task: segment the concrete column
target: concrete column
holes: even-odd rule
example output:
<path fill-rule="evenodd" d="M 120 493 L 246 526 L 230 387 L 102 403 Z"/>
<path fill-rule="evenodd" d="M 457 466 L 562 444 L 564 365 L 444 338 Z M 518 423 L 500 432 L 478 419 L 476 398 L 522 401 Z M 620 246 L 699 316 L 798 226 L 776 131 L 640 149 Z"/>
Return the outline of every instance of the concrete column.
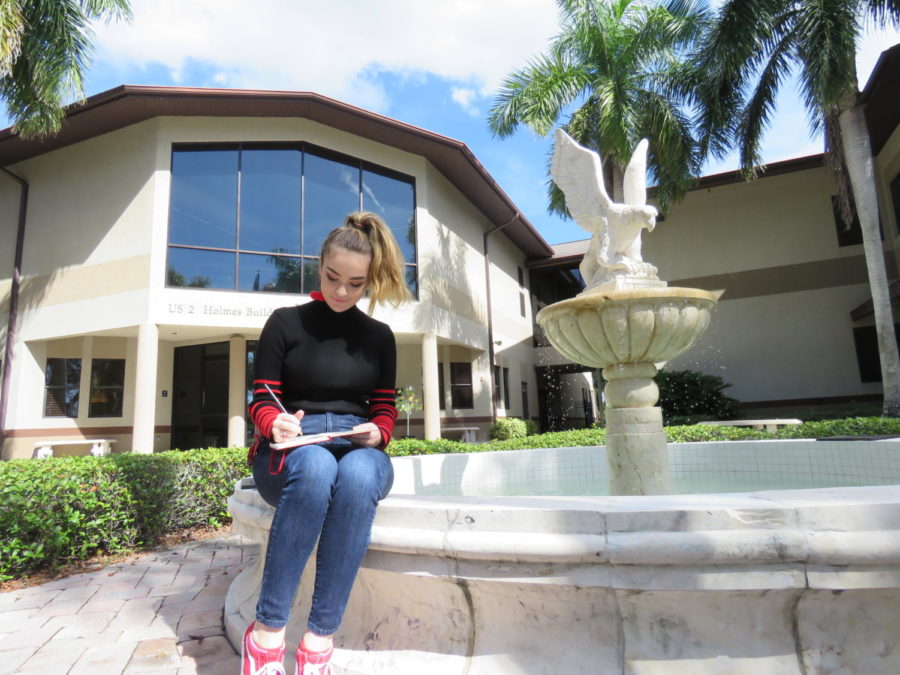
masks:
<path fill-rule="evenodd" d="M 133 426 L 132 451 L 140 453 L 152 453 L 154 448 L 155 414 L 158 360 L 158 327 L 152 323 L 144 323 L 139 326 L 137 347 Z"/>
<path fill-rule="evenodd" d="M 235 335 L 230 338 L 229 345 L 229 385 L 228 408 L 228 447 L 241 447 L 246 445 L 246 431 L 245 411 L 246 403 L 246 339 L 239 335 Z"/>
<path fill-rule="evenodd" d="M 431 440 L 440 438 L 440 419 L 438 361 L 437 341 L 435 333 L 424 333 L 422 341 L 422 354 L 424 425 L 424 439 Z"/>
<path fill-rule="evenodd" d="M 82 341 L 80 387 L 79 406 L 77 419 L 86 423 L 89 416 L 89 412 L 91 388 L 91 370 L 93 354 L 93 336 L 83 336 Z"/>

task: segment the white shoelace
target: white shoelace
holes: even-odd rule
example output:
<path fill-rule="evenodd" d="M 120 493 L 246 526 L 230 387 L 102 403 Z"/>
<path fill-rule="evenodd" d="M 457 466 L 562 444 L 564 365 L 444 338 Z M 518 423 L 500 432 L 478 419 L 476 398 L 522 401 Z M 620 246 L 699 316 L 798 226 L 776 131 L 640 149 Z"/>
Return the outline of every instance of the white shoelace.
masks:
<path fill-rule="evenodd" d="M 319 664 L 314 664 L 306 663 L 304 666 L 302 675 L 332 675 L 332 671 L 329 663 Z"/>
<path fill-rule="evenodd" d="M 285 675 L 285 671 L 281 663 L 269 662 L 260 669 L 256 671 L 256 675 Z"/>

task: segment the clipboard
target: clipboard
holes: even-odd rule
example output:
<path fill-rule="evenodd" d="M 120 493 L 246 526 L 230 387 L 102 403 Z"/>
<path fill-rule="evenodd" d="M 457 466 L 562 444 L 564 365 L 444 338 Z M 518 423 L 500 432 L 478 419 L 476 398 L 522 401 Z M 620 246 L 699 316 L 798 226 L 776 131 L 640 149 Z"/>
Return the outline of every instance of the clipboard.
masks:
<path fill-rule="evenodd" d="M 269 447 L 274 450 L 282 450 L 305 445 L 326 442 L 339 437 L 365 434 L 365 431 L 357 431 L 350 430 L 339 432 L 329 432 L 307 435 L 300 435 L 292 439 L 279 443 L 270 443 Z"/>

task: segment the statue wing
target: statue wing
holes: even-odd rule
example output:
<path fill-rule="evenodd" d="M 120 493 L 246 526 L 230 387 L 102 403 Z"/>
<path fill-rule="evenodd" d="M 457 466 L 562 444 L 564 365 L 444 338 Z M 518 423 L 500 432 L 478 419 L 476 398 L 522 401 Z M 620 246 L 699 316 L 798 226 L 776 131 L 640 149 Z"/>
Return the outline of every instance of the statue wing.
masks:
<path fill-rule="evenodd" d="M 598 217 L 608 213 L 612 210 L 612 203 L 607 193 L 603 182 L 601 158 L 597 153 L 578 144 L 561 128 L 555 132 L 555 146 L 551 164 L 551 177 L 565 195 L 566 205 L 571 215 L 580 226 L 589 231 L 593 231 L 589 224 Z"/>
<path fill-rule="evenodd" d="M 625 170 L 623 185 L 623 195 L 625 204 L 633 206 L 641 206 L 646 204 L 647 191 L 646 186 L 646 174 L 648 143 L 648 139 L 642 139 L 637 146 Z"/>

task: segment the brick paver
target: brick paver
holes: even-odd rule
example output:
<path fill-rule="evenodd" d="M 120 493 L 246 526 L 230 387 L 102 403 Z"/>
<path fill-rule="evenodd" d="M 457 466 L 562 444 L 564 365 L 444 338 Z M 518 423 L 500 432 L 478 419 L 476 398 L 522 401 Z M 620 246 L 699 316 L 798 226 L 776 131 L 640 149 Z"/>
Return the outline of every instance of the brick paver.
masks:
<path fill-rule="evenodd" d="M 225 535 L 143 554 L 100 570 L 59 579 L 38 586 L 0 594 L 0 675 L 87 675 L 111 675 L 149 673 L 156 675 L 186 675 L 240 672 L 239 658 L 226 639 L 223 624 L 224 599 L 229 583 L 257 557 L 258 546 L 245 543 L 238 535 Z"/>

